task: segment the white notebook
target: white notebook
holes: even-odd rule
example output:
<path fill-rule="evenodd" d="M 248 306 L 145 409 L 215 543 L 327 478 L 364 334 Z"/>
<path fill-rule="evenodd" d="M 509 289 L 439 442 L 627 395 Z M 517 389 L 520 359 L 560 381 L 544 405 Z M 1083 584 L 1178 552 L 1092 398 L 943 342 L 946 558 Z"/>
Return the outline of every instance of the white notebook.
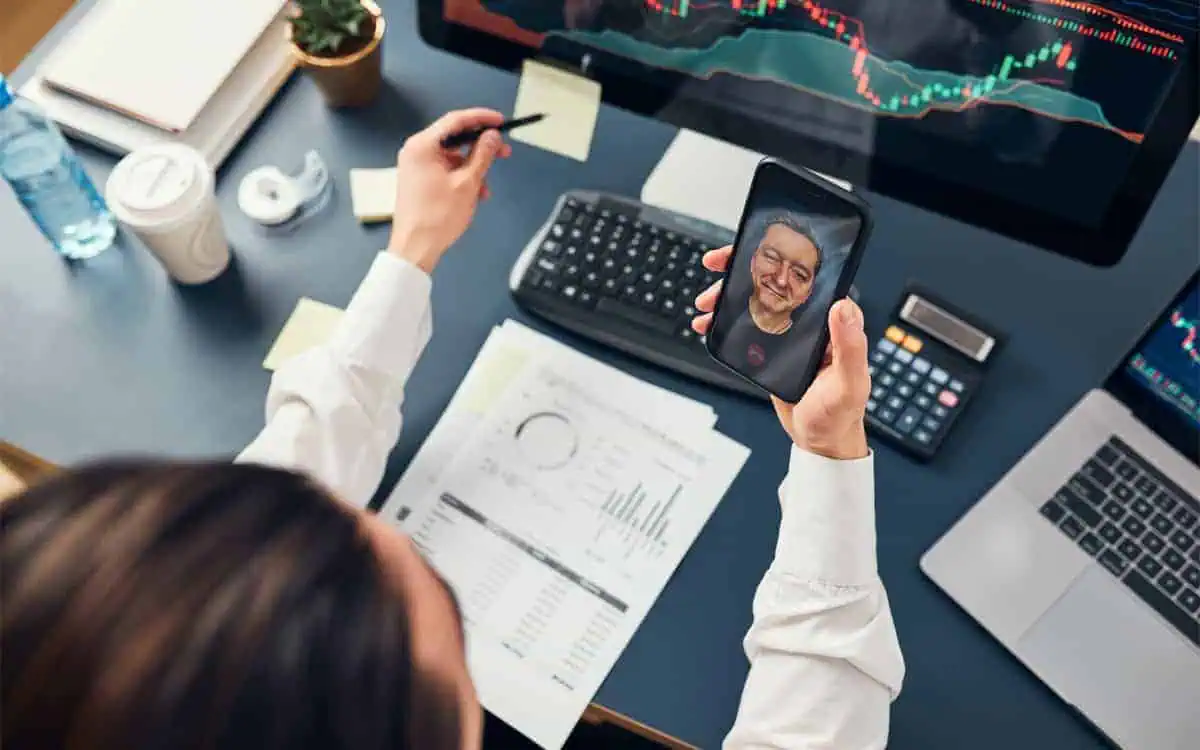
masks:
<path fill-rule="evenodd" d="M 92 103 L 176 134 L 191 126 L 205 106 L 283 8 L 286 0 L 100 0 L 38 70 L 46 84 Z"/>

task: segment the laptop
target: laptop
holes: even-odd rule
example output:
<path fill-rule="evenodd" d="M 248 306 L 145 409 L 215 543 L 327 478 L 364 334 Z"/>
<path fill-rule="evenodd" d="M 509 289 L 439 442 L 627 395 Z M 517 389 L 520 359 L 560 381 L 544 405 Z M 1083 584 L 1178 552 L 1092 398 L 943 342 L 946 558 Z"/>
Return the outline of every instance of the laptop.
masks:
<path fill-rule="evenodd" d="M 963 517 L 921 559 L 922 570 L 1044 682 L 1118 746 L 1132 750 L 1196 750 L 1200 745 L 1200 499 L 1200 274 L 1195 273 L 1099 388 L 1088 393 Z"/>

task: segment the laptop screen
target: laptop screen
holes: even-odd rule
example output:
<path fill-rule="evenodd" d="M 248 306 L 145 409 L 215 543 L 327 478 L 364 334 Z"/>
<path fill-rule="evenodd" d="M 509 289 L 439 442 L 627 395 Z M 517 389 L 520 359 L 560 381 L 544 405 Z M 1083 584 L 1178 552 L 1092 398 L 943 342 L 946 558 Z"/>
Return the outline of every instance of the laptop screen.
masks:
<path fill-rule="evenodd" d="M 1191 287 L 1166 313 L 1147 334 L 1127 362 L 1125 368 L 1126 372 L 1138 385 L 1183 414 L 1191 427 L 1200 429 L 1200 283 L 1193 281 Z"/>

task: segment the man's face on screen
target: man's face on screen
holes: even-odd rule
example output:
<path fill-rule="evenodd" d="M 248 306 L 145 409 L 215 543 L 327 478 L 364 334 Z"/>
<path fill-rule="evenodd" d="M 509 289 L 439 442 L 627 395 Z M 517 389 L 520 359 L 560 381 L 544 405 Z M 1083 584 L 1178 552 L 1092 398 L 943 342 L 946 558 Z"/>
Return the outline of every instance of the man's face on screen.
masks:
<path fill-rule="evenodd" d="M 811 294 L 816 271 L 819 263 L 819 251 L 807 237 L 783 224 L 771 224 L 756 249 L 751 262 L 754 297 L 764 311 L 776 314 L 789 314 L 807 301 Z"/>

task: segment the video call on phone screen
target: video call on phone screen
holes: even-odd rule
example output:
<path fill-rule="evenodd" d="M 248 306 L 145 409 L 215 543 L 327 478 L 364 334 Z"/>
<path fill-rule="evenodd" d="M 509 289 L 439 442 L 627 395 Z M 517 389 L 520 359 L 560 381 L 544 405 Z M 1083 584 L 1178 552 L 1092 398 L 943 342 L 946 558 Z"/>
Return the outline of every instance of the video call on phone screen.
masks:
<path fill-rule="evenodd" d="M 783 168 L 768 165 L 759 171 L 746 208 L 719 311 L 709 335 L 711 349 L 722 361 L 771 392 L 783 394 L 795 392 L 808 373 L 814 357 L 822 357 L 824 352 L 818 350 L 842 270 L 861 230 L 862 219 L 853 205 L 796 177 Z"/>

